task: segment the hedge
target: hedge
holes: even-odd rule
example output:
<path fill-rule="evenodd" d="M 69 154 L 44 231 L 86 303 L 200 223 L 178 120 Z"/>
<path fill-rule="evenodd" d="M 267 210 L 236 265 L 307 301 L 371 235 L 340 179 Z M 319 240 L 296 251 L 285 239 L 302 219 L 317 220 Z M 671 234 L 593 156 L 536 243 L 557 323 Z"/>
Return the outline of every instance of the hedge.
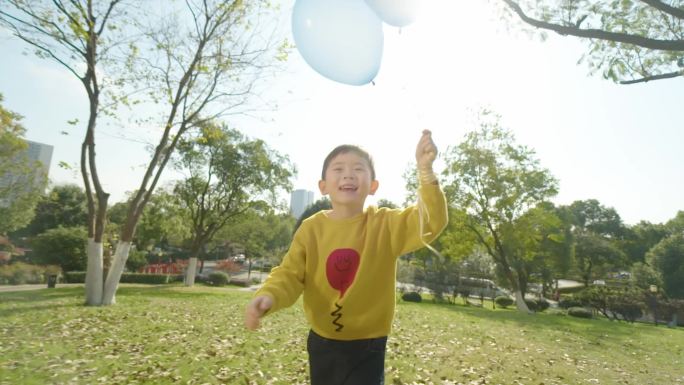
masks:
<path fill-rule="evenodd" d="M 172 275 L 149 274 L 143 273 L 123 273 L 119 282 L 122 283 L 156 284 L 167 284 L 176 281 L 176 276 Z M 85 283 L 85 272 L 65 272 L 64 277 L 66 283 Z"/>

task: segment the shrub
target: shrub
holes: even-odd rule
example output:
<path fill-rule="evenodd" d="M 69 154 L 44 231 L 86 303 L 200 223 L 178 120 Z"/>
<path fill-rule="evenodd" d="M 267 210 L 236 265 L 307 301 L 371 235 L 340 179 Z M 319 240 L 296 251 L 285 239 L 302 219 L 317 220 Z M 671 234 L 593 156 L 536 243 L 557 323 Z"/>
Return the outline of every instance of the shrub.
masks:
<path fill-rule="evenodd" d="M 227 260 L 222 260 L 217 262 L 214 268 L 214 270 L 221 271 L 229 274 L 232 273 L 236 273 L 241 271 L 241 265 L 232 260 L 226 259 Z"/>
<path fill-rule="evenodd" d="M 60 269 L 56 266 L 41 266 L 18 262 L 17 262 L 6 265 L 0 265 L 0 284 L 7 285 L 36 284 L 46 283 L 46 274 L 55 274 L 59 275 Z"/>
<path fill-rule="evenodd" d="M 168 284 L 170 280 L 170 275 L 151 274 L 139 273 L 123 273 L 120 280 L 120 283 L 128 283 L 151 284 Z"/>
<path fill-rule="evenodd" d="M 509 297 L 504 296 L 500 296 L 495 298 L 495 301 L 496 305 L 502 308 L 506 308 L 514 303 L 514 300 Z"/>
<path fill-rule="evenodd" d="M 408 292 L 402 295 L 402 300 L 406 301 L 407 302 L 422 302 L 422 298 L 420 294 L 416 292 Z"/>
<path fill-rule="evenodd" d="M 538 305 L 536 300 L 532 299 L 525 299 L 525 302 L 527 306 L 530 311 L 538 311 Z"/>
<path fill-rule="evenodd" d="M 568 315 L 575 317 L 582 318 L 590 319 L 593 318 L 592 312 L 589 310 L 585 308 L 581 307 L 572 307 L 568 309 Z"/>
<path fill-rule="evenodd" d="M 208 283 L 214 286 L 223 286 L 227 285 L 230 281 L 230 279 L 229 275 L 221 271 L 216 271 L 211 273 L 210 273 L 208 277 Z"/>
<path fill-rule="evenodd" d="M 148 264 L 145 254 L 147 254 L 143 251 L 136 250 L 132 248 L 129 253 L 128 257 L 126 261 L 126 269 L 129 271 L 134 272 L 139 270 L 144 267 Z"/>
<path fill-rule="evenodd" d="M 76 271 L 85 270 L 87 262 L 86 247 L 87 233 L 84 227 L 69 227 L 71 228 L 57 227 L 59 228 L 50 229 L 34 238 L 31 243 L 33 251 L 38 263 L 60 265 L 63 271 Z"/>
<path fill-rule="evenodd" d="M 176 277 L 169 275 L 154 274 L 134 273 L 123 273 L 120 280 L 120 283 L 128 283 L 151 284 L 166 284 L 172 281 Z M 70 283 L 84 283 L 86 272 L 72 271 L 64 273 L 65 282 Z"/>
<path fill-rule="evenodd" d="M 567 298 L 564 298 L 560 299 L 559 304 L 558 302 L 559 307 L 564 309 L 568 309 L 572 307 L 581 307 L 582 303 L 576 299 L 571 297 Z"/>
<path fill-rule="evenodd" d="M 85 272 L 77 271 L 70 271 L 64 273 L 64 281 L 67 283 L 85 283 L 85 278 L 86 274 Z"/>
<path fill-rule="evenodd" d="M 249 287 L 249 281 L 246 279 L 239 279 L 233 278 L 235 279 L 231 279 L 229 283 L 240 287 Z"/>

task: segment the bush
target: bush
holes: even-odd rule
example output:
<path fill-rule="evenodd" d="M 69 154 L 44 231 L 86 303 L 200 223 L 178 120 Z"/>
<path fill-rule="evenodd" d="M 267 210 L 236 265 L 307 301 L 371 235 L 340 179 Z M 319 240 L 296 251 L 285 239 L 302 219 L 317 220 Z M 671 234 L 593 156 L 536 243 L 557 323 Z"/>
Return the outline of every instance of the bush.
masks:
<path fill-rule="evenodd" d="M 64 281 L 67 283 L 85 283 L 85 277 L 86 273 L 85 272 L 77 271 L 72 271 L 68 272 L 64 272 Z"/>
<path fill-rule="evenodd" d="M 227 285 L 230 281 L 230 276 L 227 274 L 221 271 L 217 271 L 210 273 L 208 277 L 208 282 L 210 285 L 217 286 L 223 286 Z"/>
<path fill-rule="evenodd" d="M 128 271 L 135 272 L 146 266 L 148 264 L 146 256 L 144 251 L 140 251 L 133 248 L 131 248 L 128 257 L 126 261 L 126 268 Z"/>
<path fill-rule="evenodd" d="M 525 302 L 529 310 L 534 312 L 538 311 L 538 305 L 536 300 L 532 299 L 525 299 Z"/>
<path fill-rule="evenodd" d="M 215 265 L 214 270 L 219 271 L 221 271 L 229 274 L 232 273 L 236 273 L 241 271 L 241 265 L 232 260 L 226 259 L 227 260 L 222 260 L 217 262 Z"/>
<path fill-rule="evenodd" d="M 539 312 L 543 312 L 544 311 L 550 307 L 550 303 L 544 299 L 542 299 L 536 301 L 537 308 Z"/>
<path fill-rule="evenodd" d="M 564 309 L 568 309 L 572 307 L 581 307 L 582 303 L 578 300 L 574 298 L 570 297 L 571 298 L 564 298 L 560 299 L 559 304 L 558 302 L 559 307 Z"/>
<path fill-rule="evenodd" d="M 422 302 L 422 298 L 420 294 L 416 292 L 409 292 L 402 295 L 402 300 L 406 301 L 407 302 Z"/>
<path fill-rule="evenodd" d="M 250 286 L 250 282 L 246 279 L 231 279 L 229 283 L 240 287 L 248 287 Z"/>
<path fill-rule="evenodd" d="M 156 274 L 132 273 L 123 273 L 119 282 L 122 283 L 156 284 L 167 284 L 174 280 L 176 276 Z M 85 283 L 86 272 L 74 271 L 64 273 L 65 282 L 70 283 Z"/>
<path fill-rule="evenodd" d="M 594 317 L 591 311 L 585 308 L 581 307 L 572 307 L 568 309 L 568 315 L 575 317 L 582 318 L 590 319 Z"/>
<path fill-rule="evenodd" d="M 504 296 L 500 296 L 495 298 L 495 301 L 496 305 L 502 308 L 506 308 L 514 303 L 514 300 L 509 297 Z"/>
<path fill-rule="evenodd" d="M 60 271 L 59 266 L 41 266 L 28 264 L 20 262 L 16 262 L 8 265 L 0 265 L 0 284 L 5 285 L 39 284 L 46 282 L 46 276 L 49 274 L 55 274 L 59 275 Z"/>
<path fill-rule="evenodd" d="M 33 254 L 36 258 L 38 263 L 60 265 L 63 271 L 78 271 L 85 270 L 87 262 L 86 247 L 87 233 L 84 227 L 73 227 L 69 228 L 57 227 L 59 228 L 50 229 L 34 238 L 31 243 L 33 250 Z"/>
<path fill-rule="evenodd" d="M 151 274 L 139 273 L 123 273 L 120 280 L 120 283 L 128 283 L 151 284 L 168 284 L 170 280 L 170 275 Z"/>

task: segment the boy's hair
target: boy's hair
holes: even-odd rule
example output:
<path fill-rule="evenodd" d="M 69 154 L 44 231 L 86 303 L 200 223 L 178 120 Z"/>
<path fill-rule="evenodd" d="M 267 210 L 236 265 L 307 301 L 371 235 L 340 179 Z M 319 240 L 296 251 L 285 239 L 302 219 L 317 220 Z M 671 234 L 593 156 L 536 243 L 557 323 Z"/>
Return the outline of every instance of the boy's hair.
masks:
<path fill-rule="evenodd" d="M 325 175 L 326 171 L 329 166 L 331 161 L 338 155 L 352 152 L 364 159 L 367 162 L 371 172 L 371 180 L 375 180 L 376 175 L 375 174 L 374 163 L 372 158 L 369 153 L 360 147 L 355 145 L 351 145 L 345 144 L 346 145 L 341 145 L 332 150 L 327 156 L 324 161 L 321 177 L 321 180 L 325 180 Z"/>

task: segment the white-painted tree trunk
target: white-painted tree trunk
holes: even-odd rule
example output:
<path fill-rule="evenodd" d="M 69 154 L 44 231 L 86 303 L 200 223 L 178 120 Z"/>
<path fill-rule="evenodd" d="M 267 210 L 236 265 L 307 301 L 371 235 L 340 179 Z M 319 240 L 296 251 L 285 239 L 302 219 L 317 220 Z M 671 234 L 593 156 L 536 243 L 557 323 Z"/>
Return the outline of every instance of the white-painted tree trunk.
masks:
<path fill-rule="evenodd" d="M 197 267 L 197 263 L 198 259 L 195 257 L 191 258 L 190 258 L 186 272 L 185 283 L 186 286 L 193 286 L 194 284 Z"/>
<path fill-rule="evenodd" d="M 104 286 L 104 290 L 102 298 L 102 305 L 111 305 L 116 302 L 115 297 L 116 291 L 128 257 L 131 246 L 131 241 L 126 242 L 120 241 L 117 245 L 115 253 L 112 258 L 112 263 L 107 276 Z"/>
<path fill-rule="evenodd" d="M 519 311 L 527 313 L 531 313 L 524 300 L 524 298 L 521 291 L 516 289 L 515 294 L 516 302 L 516 306 Z"/>
<path fill-rule="evenodd" d="M 85 281 L 86 300 L 86 304 L 92 306 L 97 306 L 102 304 L 103 278 L 103 243 L 96 243 L 93 238 L 88 238 L 87 249 L 87 269 Z"/>

